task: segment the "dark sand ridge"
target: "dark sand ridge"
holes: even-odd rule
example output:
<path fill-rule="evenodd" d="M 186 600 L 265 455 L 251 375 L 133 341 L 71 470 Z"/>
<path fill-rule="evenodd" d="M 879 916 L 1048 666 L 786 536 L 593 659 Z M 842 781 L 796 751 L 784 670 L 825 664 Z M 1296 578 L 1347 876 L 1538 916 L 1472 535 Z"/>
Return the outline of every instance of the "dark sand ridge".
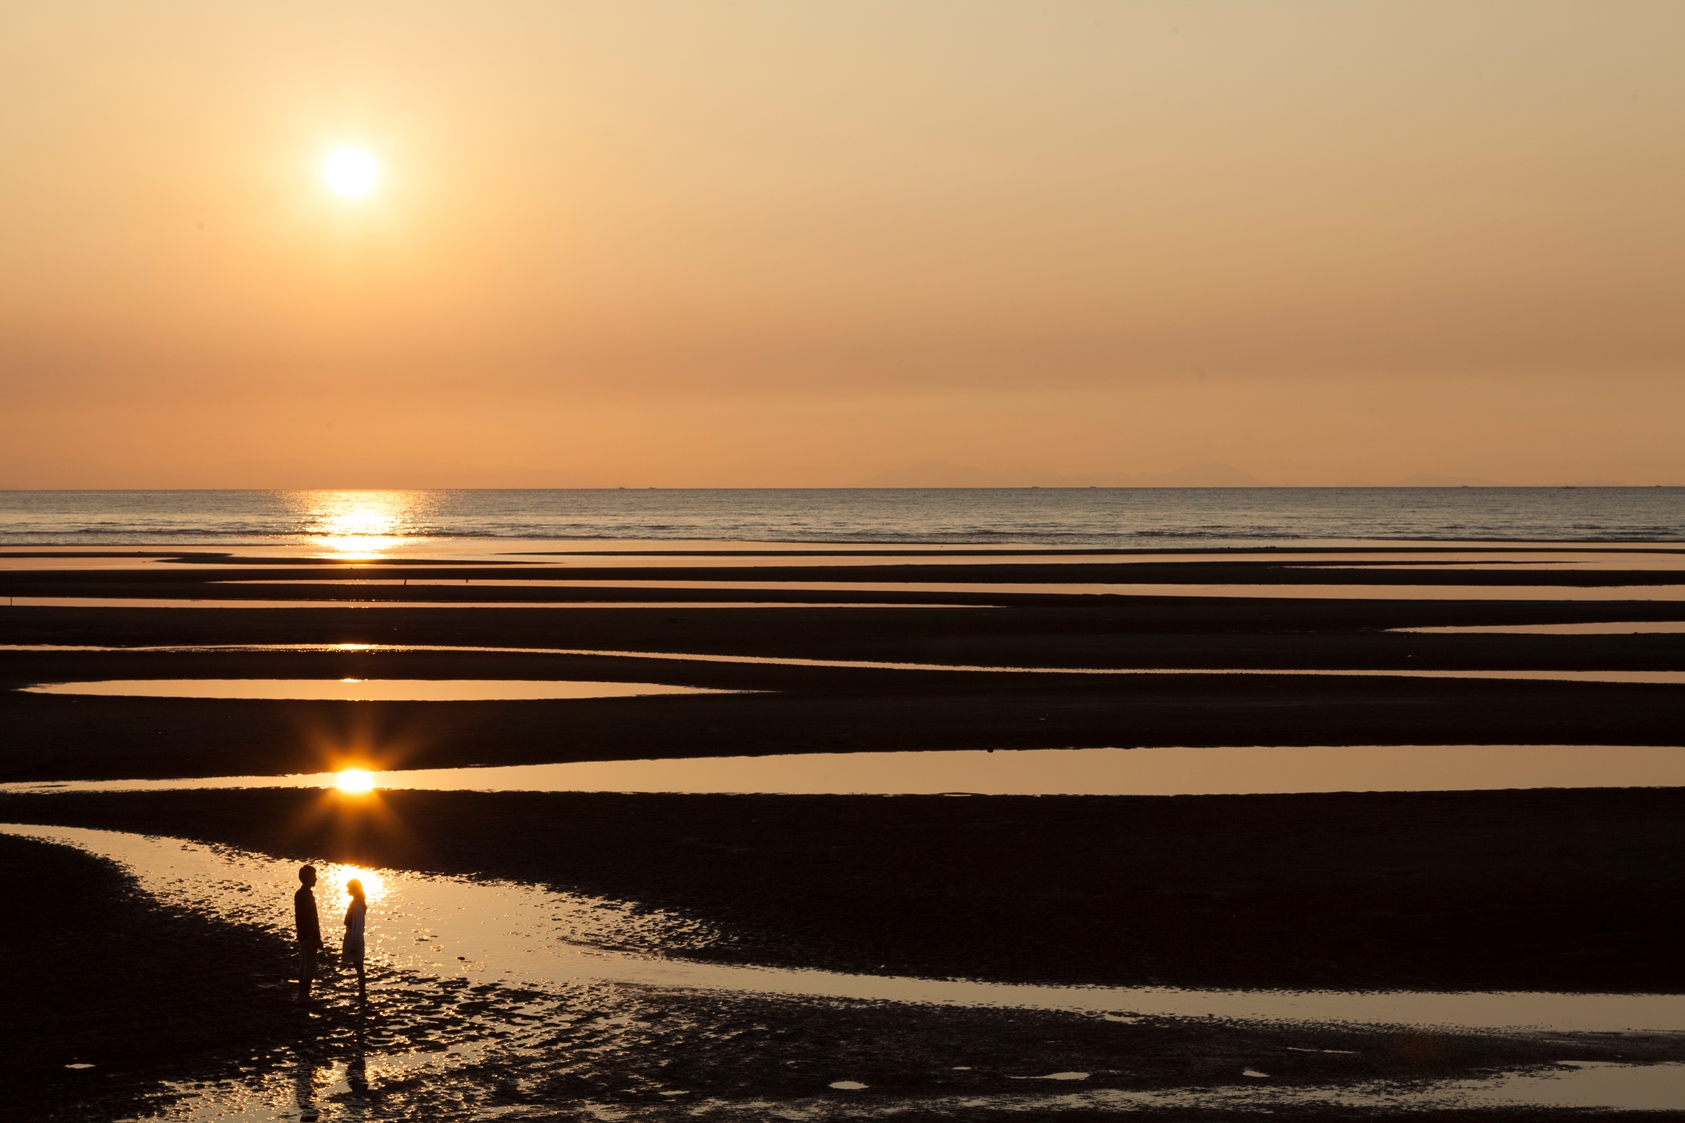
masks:
<path fill-rule="evenodd" d="M 942 609 L 1125 604 L 1145 599 L 1284 600 L 1479 601 L 1661 603 L 1685 601 L 1685 584 L 1646 587 L 1622 586 L 1554 590 L 1538 587 L 1356 585 L 1149 585 L 1127 586 L 821 585 L 748 586 L 728 582 L 715 586 L 652 583 L 633 585 L 602 583 L 543 589 L 454 585 L 446 587 L 332 585 L 315 589 L 305 586 L 263 586 L 258 589 L 283 589 L 286 599 L 268 599 L 261 595 L 224 596 L 222 589 L 184 591 L 182 596 L 6 596 L 6 608 L 293 610 L 344 608 L 387 611 L 413 609 L 699 609 L 703 608 L 878 609 Z"/>
<path fill-rule="evenodd" d="M 786 543 L 774 546 L 718 541 L 623 542 L 505 538 L 375 538 L 367 549 L 339 550 L 331 536 L 306 542 L 185 548 L 57 547 L 0 546 L 0 570 L 288 568 L 353 569 L 378 566 L 410 571 L 483 567 L 508 572 L 557 570 L 594 566 L 609 568 L 796 568 L 816 566 L 932 565 L 1213 564 L 1404 566 L 1510 566 L 1677 568 L 1685 561 L 1685 545 L 1670 543 L 1463 541 L 1424 542 L 1296 541 L 1289 544 L 1145 547 L 1008 547 L 965 545 L 928 546 L 827 543 Z"/>
<path fill-rule="evenodd" d="M 353 608 L 300 608 L 286 612 L 233 608 L 186 612 L 166 608 L 16 607 L 0 611 L 0 644 L 121 644 L 397 643 L 567 647 L 1027 665 L 1108 665 L 1130 650 L 1121 641 L 1161 645 L 1145 657 L 1162 665 L 1177 643 L 1210 636 L 1220 644 L 1348 642 L 1376 631 L 1413 627 L 1538 624 L 1610 621 L 1685 620 L 1685 604 L 1649 601 L 1360 601 L 1094 597 L 1061 599 L 1054 604 L 972 610 L 911 607 L 890 611 L 856 608 L 758 610 L 731 615 L 724 609 L 647 611 L 618 614 L 604 611 L 389 608 L 374 616 Z M 1371 639 L 1371 651 L 1497 652 L 1506 658 L 1531 650 L 1597 651 L 1614 649 L 1542 643 L 1484 648 L 1475 636 L 1459 636 L 1463 642 L 1411 648 L 1412 640 Z"/>
<path fill-rule="evenodd" d="M 1286 580 L 1324 580 L 1294 571 L 1336 569 L 1359 571 L 1367 569 L 1504 569 L 1518 567 L 1574 575 L 1608 570 L 1650 573 L 1680 570 L 1685 551 L 1679 544 L 1612 545 L 1534 544 L 1264 546 L 1202 549 L 1185 546 L 1152 550 L 1062 549 L 809 549 L 793 551 L 750 549 L 597 550 L 551 551 L 519 549 L 520 539 L 435 540 L 360 554 L 319 546 L 265 554 L 262 546 L 200 551 L 0 550 L 0 564 L 7 575 L 62 573 L 80 575 L 69 580 L 213 580 L 218 569 L 242 580 L 290 576 L 319 578 L 348 573 L 366 577 L 465 577 L 554 579 L 650 577 L 778 580 L 786 576 L 812 580 L 1043 580 L 1086 582 L 1111 579 L 1106 575 L 1140 573 L 1136 580 L 1235 580 L 1238 573 L 1276 573 Z"/>
<path fill-rule="evenodd" d="M 378 613 L 363 612 L 353 603 L 276 612 L 233 606 L 195 612 L 141 606 L 110 608 L 96 605 L 20 606 L 0 611 L 0 638 L 15 643 L 169 644 L 295 642 L 392 642 L 394 632 L 413 642 L 524 646 L 585 646 L 697 651 L 741 650 L 759 654 L 846 654 L 833 648 L 847 643 L 886 659 L 898 644 L 921 643 L 1054 640 L 1068 644 L 1127 636 L 1356 633 L 1410 627 L 1685 619 L 1685 606 L 1670 602 L 1465 601 L 1076 597 L 1038 605 L 987 608 L 899 607 L 893 611 L 842 605 L 816 610 L 795 603 L 774 614 L 764 610 L 729 616 L 726 601 L 718 608 L 636 612 L 576 611 L 560 604 L 546 611 L 395 604 Z M 609 637 L 650 637 L 644 643 L 603 642 Z M 571 632 L 581 638 L 558 643 Z"/>
<path fill-rule="evenodd" d="M 37 682 L 16 688 L 23 693 L 58 696 L 373 702 L 435 702 L 567 700 L 750 692 L 646 682 L 566 678 L 334 677 L 154 677 Z M 1685 670 L 1488 670 L 1248 668 L 1012 668 L 697 655 L 661 654 L 662 661 L 784 665 L 833 669 L 874 669 L 918 672 L 1125 679 L 1160 677 L 1199 678 L 1345 678 L 1555 682 L 1593 684 L 1685 686 Z M 554 651 L 550 654 L 649 660 L 649 655 L 617 652 Z"/>
<path fill-rule="evenodd" d="M 45 656 L 71 666 L 73 656 L 111 656 L 89 664 L 110 667 L 156 655 L 234 657 L 290 655 L 382 657 L 420 654 L 453 656 L 595 658 L 687 663 L 784 666 L 822 669 L 1095 676 L 1127 676 L 1131 674 L 1244 673 L 1538 678 L 1556 675 L 1568 680 L 1603 675 L 1602 681 L 1670 681 L 1679 660 L 1671 642 L 1492 645 L 1483 649 L 1460 644 L 1438 649 L 1402 650 L 1383 641 L 1367 643 L 1365 652 L 1381 666 L 1351 667 L 1350 642 L 1292 637 L 1285 642 L 1214 643 L 1210 640 L 1166 641 L 1166 637 L 1136 636 L 1101 653 L 1110 665 L 1095 666 L 1061 663 L 982 664 L 675 651 L 405 643 L 307 643 L 170 645 L 0 644 L 0 657 Z M 1685 632 L 1685 624 L 1537 625 L 1571 630 L 1560 634 L 1647 636 Z M 1465 635 L 1461 629 L 1396 629 L 1404 633 Z M 1495 629 L 1496 634 L 1556 634 L 1523 626 L 1519 630 Z"/>
<path fill-rule="evenodd" d="M 753 590 L 762 598 L 811 596 L 817 588 L 835 600 L 866 599 L 910 600 L 940 589 L 944 598 L 965 603 L 1037 603 L 1057 596 L 1061 588 L 1090 593 L 1129 587 L 1307 586 L 1325 590 L 1412 586 L 1423 590 L 1482 587 L 1510 593 L 1543 586 L 1590 591 L 1648 585 L 1659 595 L 1677 594 L 1685 572 L 1676 568 L 1538 568 L 1512 571 L 1473 563 L 1426 568 L 1389 562 L 1382 568 L 1344 559 L 1337 568 L 1277 559 L 1038 563 L 1006 560 L 786 566 L 579 566 L 461 565 L 368 563 L 323 574 L 322 563 L 271 565 L 230 558 L 226 566 L 101 569 L 75 568 L 9 569 L 0 578 L 0 591 L 9 597 L 191 598 L 212 595 L 219 599 L 269 602 L 337 597 L 367 601 L 431 601 L 630 600 L 658 595 L 694 600 L 742 598 Z M 433 581 L 420 587 L 366 582 Z M 516 574 L 523 585 L 506 585 Z"/>

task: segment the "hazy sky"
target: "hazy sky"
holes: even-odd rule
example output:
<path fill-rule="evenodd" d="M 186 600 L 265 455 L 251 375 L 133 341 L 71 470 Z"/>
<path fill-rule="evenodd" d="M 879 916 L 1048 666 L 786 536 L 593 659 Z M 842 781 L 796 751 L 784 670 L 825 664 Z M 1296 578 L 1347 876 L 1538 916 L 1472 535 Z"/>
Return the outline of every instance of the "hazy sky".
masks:
<path fill-rule="evenodd" d="M 831 485 L 924 460 L 1065 475 L 1161 472 L 1215 460 L 1279 483 L 1384 482 L 1422 472 L 1520 482 L 1685 482 L 1685 3 L 1436 3 L 814 2 L 249 4 L 16 0 L 0 7 L 0 486 Z M 364 146 L 380 164 L 381 184 L 363 200 L 338 199 L 322 183 L 323 154 L 341 143 Z"/>

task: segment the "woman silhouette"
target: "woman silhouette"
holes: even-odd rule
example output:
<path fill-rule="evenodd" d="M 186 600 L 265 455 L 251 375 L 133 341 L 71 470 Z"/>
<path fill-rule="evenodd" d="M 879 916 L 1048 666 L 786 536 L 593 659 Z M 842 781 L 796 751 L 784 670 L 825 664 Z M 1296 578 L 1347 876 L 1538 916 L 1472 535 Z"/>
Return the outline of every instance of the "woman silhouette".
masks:
<path fill-rule="evenodd" d="M 365 923 L 367 908 L 364 889 L 359 879 L 351 879 L 346 884 L 346 889 L 352 899 L 345 917 L 346 933 L 342 948 L 342 965 L 354 965 L 357 975 L 360 1001 L 366 1001 L 366 986 L 364 960 L 365 948 Z"/>

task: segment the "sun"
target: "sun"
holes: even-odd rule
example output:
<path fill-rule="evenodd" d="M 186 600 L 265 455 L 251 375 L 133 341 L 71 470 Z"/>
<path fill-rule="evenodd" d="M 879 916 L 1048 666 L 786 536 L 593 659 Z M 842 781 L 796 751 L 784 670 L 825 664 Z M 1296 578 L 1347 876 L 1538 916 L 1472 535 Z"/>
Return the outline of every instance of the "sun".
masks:
<path fill-rule="evenodd" d="M 379 168 L 372 156 L 365 149 L 343 145 L 332 150 L 325 156 L 322 167 L 324 180 L 332 192 L 346 198 L 363 198 L 373 191 L 379 179 Z"/>

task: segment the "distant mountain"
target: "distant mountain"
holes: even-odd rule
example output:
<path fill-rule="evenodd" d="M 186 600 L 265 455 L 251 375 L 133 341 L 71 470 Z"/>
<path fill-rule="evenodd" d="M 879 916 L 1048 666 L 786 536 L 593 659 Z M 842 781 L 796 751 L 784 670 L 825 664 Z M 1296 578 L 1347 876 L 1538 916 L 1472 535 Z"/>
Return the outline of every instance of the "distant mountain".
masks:
<path fill-rule="evenodd" d="M 856 486 L 870 488 L 994 488 L 1017 487 L 1260 487 L 1269 485 L 1251 474 L 1228 465 L 1214 463 L 1186 467 L 1171 472 L 1140 474 L 1098 472 L 1094 473 L 1058 473 L 1030 470 L 988 470 L 937 461 L 928 461 L 878 473 L 859 481 Z"/>
<path fill-rule="evenodd" d="M 1518 486 L 1541 487 L 1620 487 L 1629 486 L 1612 480 L 1598 479 L 1583 480 L 1552 484 L 1510 484 L 1485 478 L 1454 476 L 1429 473 L 1418 473 L 1405 478 L 1385 483 L 1377 483 L 1372 480 L 1351 480 L 1340 486 L 1353 487 L 1505 487 Z"/>

